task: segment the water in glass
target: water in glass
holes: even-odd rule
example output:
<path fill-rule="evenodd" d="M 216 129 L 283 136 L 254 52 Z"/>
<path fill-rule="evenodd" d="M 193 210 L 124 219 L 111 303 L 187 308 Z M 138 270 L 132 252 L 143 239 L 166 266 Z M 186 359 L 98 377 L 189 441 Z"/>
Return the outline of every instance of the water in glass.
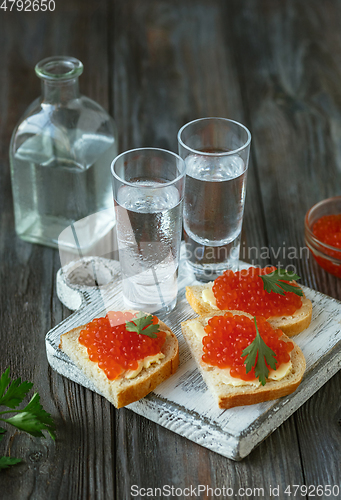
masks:
<path fill-rule="evenodd" d="M 134 186 L 125 185 L 120 187 L 115 202 L 117 225 L 117 231 L 123 282 L 123 293 L 127 307 L 148 312 L 156 312 L 161 309 L 165 312 L 172 309 L 176 303 L 177 288 L 178 254 L 180 250 L 182 201 L 178 189 L 174 186 L 164 186 L 158 181 L 142 181 L 135 180 Z M 143 189 L 136 189 L 139 183 Z"/>
<path fill-rule="evenodd" d="M 186 157 L 186 185 L 184 207 L 184 228 L 186 244 L 187 258 L 190 265 L 196 272 L 196 266 L 201 273 L 204 268 L 208 279 L 213 279 L 227 268 L 227 262 L 231 269 L 238 263 L 240 237 L 243 215 L 247 171 L 243 160 L 237 153 L 226 156 L 214 156 L 193 154 Z"/>

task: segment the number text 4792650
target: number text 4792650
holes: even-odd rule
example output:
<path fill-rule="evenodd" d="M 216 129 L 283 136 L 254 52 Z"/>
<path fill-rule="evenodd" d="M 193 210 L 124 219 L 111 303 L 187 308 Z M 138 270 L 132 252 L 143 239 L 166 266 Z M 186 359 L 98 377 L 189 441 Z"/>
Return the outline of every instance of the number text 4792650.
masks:
<path fill-rule="evenodd" d="M 48 11 L 53 12 L 56 7 L 55 0 L 3 0 L 2 2 L 0 1 L 0 11 L 10 12 L 14 11 L 35 12 L 44 12 Z"/>

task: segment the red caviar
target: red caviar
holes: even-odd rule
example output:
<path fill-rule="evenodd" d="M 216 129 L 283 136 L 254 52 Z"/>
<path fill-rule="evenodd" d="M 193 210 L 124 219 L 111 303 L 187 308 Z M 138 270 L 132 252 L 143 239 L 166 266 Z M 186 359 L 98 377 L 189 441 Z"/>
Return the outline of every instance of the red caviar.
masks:
<path fill-rule="evenodd" d="M 86 347 L 90 360 L 98 363 L 99 368 L 102 369 L 110 380 L 116 379 L 120 374 L 127 370 L 136 370 L 139 365 L 138 361 L 143 359 L 148 356 L 152 356 L 159 353 L 166 339 L 166 332 L 160 331 L 156 333 L 157 338 L 151 338 L 146 335 L 126 330 L 126 321 L 131 321 L 136 316 L 132 313 L 128 312 L 123 313 L 110 311 L 104 318 L 96 318 L 85 326 L 87 327 L 81 331 L 79 337 L 79 343 Z M 154 315 L 153 324 L 158 324 L 158 320 Z"/>
<path fill-rule="evenodd" d="M 318 249 L 315 253 L 315 249 L 309 248 L 318 264 L 328 272 L 340 278 L 341 278 L 341 268 L 340 264 L 341 256 L 341 214 L 333 214 L 324 216 L 317 220 L 312 227 L 312 231 L 315 237 L 322 243 L 318 245 Z M 323 257 L 321 253 L 325 254 L 327 256 L 331 257 L 331 259 Z M 320 246 L 324 244 L 335 248 L 334 249 L 323 246 Z"/>
<path fill-rule="evenodd" d="M 313 226 L 313 234 L 322 242 L 329 245 L 337 248 L 341 248 L 341 214 L 337 214 L 333 215 L 327 215 L 320 218 Z"/>
<path fill-rule="evenodd" d="M 232 377 L 239 378 L 246 381 L 256 379 L 254 368 L 247 374 L 244 362 L 247 357 L 242 357 L 242 353 L 245 348 L 252 343 L 256 336 L 256 331 L 254 320 L 244 316 L 234 316 L 229 312 L 222 316 L 216 316 L 210 319 L 205 329 L 207 335 L 202 339 L 204 353 L 201 359 L 206 363 L 223 369 L 230 368 L 230 374 Z M 279 329 L 273 329 L 271 325 L 266 321 L 264 317 L 257 317 L 256 319 L 259 332 L 264 342 L 275 352 L 277 362 L 276 369 L 282 364 L 290 361 L 290 353 L 294 347 L 293 343 L 280 340 L 283 332 Z"/>
<path fill-rule="evenodd" d="M 214 281 L 213 288 L 213 292 L 219 309 L 239 310 L 247 312 L 255 316 L 256 314 L 268 318 L 272 316 L 287 315 L 291 315 L 302 306 L 302 301 L 300 297 L 292 292 L 286 292 L 284 296 L 274 292 L 268 293 L 264 288 L 264 284 L 260 276 L 273 272 L 277 268 L 273 267 L 268 267 L 263 269 L 251 267 L 248 269 L 235 272 L 229 270 L 225 272 Z"/>

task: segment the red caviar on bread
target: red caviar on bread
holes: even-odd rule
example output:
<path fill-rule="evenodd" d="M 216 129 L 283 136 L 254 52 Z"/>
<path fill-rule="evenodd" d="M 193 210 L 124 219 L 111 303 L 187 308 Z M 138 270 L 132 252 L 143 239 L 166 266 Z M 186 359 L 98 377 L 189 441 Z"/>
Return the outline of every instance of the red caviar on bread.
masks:
<path fill-rule="evenodd" d="M 294 280 L 299 278 L 291 278 L 291 282 L 282 277 L 289 274 L 273 267 L 267 267 L 263 269 L 252 267 L 237 272 L 227 271 L 213 282 L 186 287 L 186 297 L 193 310 L 199 315 L 212 314 L 216 311 L 238 310 L 256 316 L 264 316 L 274 328 L 279 328 L 288 336 L 296 335 L 308 327 L 311 321 L 312 313 L 312 304 Z"/>
<path fill-rule="evenodd" d="M 165 323 L 150 314 L 136 311 L 127 311 L 119 312 L 111 311 L 103 318 L 96 318 L 86 325 L 79 326 L 61 336 L 59 347 L 81 371 L 84 377 L 91 382 L 98 392 L 108 399 L 117 409 L 143 398 L 176 371 L 179 363 L 179 350 L 177 337 Z"/>
<path fill-rule="evenodd" d="M 268 345 L 257 348 L 260 344 L 255 343 L 255 334 L 256 322 L 251 329 L 254 318 L 247 313 L 236 311 L 229 313 L 225 311 L 216 311 L 213 313 L 204 315 L 181 323 L 182 332 L 194 359 L 212 396 L 216 399 L 220 408 L 225 409 L 264 402 L 288 395 L 297 389 L 302 380 L 306 365 L 302 350 L 284 334 L 280 335 L 281 331 L 269 328 L 264 318 L 258 317 L 257 321 L 261 334 L 265 339 L 278 358 L 279 364 L 270 370 L 263 364 L 257 379 L 255 370 L 251 370 L 249 379 L 245 366 L 248 362 L 251 354 L 252 366 L 258 368 L 259 356 L 269 349 Z M 263 359 L 269 361 L 269 365 L 275 364 L 270 359 L 267 352 Z M 245 317 L 247 321 L 242 320 L 236 316 Z M 248 351 L 246 360 L 244 350 Z M 286 362 L 289 356 L 290 362 Z"/>
<path fill-rule="evenodd" d="M 99 368 L 104 371 L 109 380 L 113 380 L 120 376 L 125 370 L 136 370 L 139 366 L 139 361 L 149 356 L 154 356 L 160 353 L 166 338 L 166 331 L 158 331 L 155 338 L 139 334 L 135 331 L 127 331 L 127 323 L 133 320 L 136 315 L 130 312 L 109 312 L 104 318 L 96 318 L 86 325 L 79 335 L 79 343 L 86 347 L 90 360 L 98 363 Z M 154 316 L 153 321 L 154 325 L 158 323 L 158 319 Z"/>
<path fill-rule="evenodd" d="M 218 308 L 222 310 L 239 310 L 247 312 L 252 315 L 261 315 L 267 318 L 272 316 L 287 315 L 292 315 L 296 311 L 302 307 L 302 298 L 292 292 L 287 292 L 284 296 L 277 293 L 268 293 L 264 288 L 264 284 L 260 276 L 271 273 L 277 269 L 274 267 L 267 267 L 263 269 L 251 267 L 248 269 L 235 272 L 227 270 L 215 280 L 212 288 Z"/>
<path fill-rule="evenodd" d="M 255 340 L 255 325 L 253 319 L 242 315 L 235 315 L 228 312 L 221 316 L 215 316 L 209 319 L 208 323 L 205 327 L 206 336 L 202 339 L 203 347 L 203 353 L 202 360 L 207 364 L 221 368 L 230 368 L 230 376 L 247 381 L 256 379 L 255 366 L 247 373 L 243 351 Z M 284 335 L 280 329 L 273 329 L 269 323 L 262 317 L 257 317 L 256 320 L 259 333 L 265 343 L 274 353 L 276 360 L 276 370 L 283 364 L 290 362 L 290 353 L 294 347 L 293 342 L 285 342 L 280 338 Z"/>

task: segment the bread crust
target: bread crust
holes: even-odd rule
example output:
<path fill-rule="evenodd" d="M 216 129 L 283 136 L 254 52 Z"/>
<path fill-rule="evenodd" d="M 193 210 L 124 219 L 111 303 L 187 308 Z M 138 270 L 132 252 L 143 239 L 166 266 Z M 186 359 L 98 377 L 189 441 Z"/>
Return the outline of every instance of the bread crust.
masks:
<path fill-rule="evenodd" d="M 97 363 L 90 360 L 88 356 L 87 349 L 78 342 L 80 332 L 86 325 L 75 328 L 61 336 L 59 348 L 78 366 L 88 379 L 90 379 L 98 391 L 117 408 L 123 407 L 144 397 L 152 391 L 162 382 L 171 376 L 176 370 L 179 364 L 179 351 L 177 339 L 175 335 L 166 324 L 159 320 L 160 329 L 169 333 L 160 351 L 166 356 L 161 360 L 159 364 L 154 363 L 148 368 L 143 368 L 141 372 L 135 378 L 131 379 L 120 378 L 115 380 L 109 380 L 103 370 L 99 368 Z"/>
<path fill-rule="evenodd" d="M 302 380 L 306 366 L 305 358 L 301 350 L 289 337 L 284 334 L 280 339 L 286 342 L 292 341 L 295 347 L 291 353 L 292 368 L 289 374 L 281 380 L 277 381 L 269 381 L 263 386 L 256 387 L 252 386 L 242 386 L 234 387 L 224 383 L 219 377 L 220 368 L 210 366 L 202 361 L 203 350 L 202 343 L 191 330 L 190 325 L 192 321 L 198 320 L 202 325 L 206 325 L 208 320 L 213 316 L 224 315 L 227 311 L 217 311 L 213 314 L 209 314 L 181 323 L 182 331 L 184 337 L 203 377 L 212 395 L 216 397 L 220 408 L 226 409 L 238 406 L 250 405 L 276 399 L 290 394 L 296 390 Z M 235 315 L 244 315 L 252 319 L 252 316 L 241 311 L 229 311 Z"/>
<path fill-rule="evenodd" d="M 302 307 L 296 311 L 293 315 L 287 316 L 274 316 L 267 319 L 268 322 L 275 328 L 279 328 L 289 337 L 296 335 L 308 327 L 311 321 L 312 313 L 312 302 L 304 296 L 302 298 Z M 201 316 L 205 314 L 212 314 L 220 310 L 218 309 L 213 309 L 208 303 L 203 301 L 201 295 L 204 288 L 212 288 L 213 282 L 211 282 L 204 285 L 186 286 L 186 298 L 194 311 Z"/>

